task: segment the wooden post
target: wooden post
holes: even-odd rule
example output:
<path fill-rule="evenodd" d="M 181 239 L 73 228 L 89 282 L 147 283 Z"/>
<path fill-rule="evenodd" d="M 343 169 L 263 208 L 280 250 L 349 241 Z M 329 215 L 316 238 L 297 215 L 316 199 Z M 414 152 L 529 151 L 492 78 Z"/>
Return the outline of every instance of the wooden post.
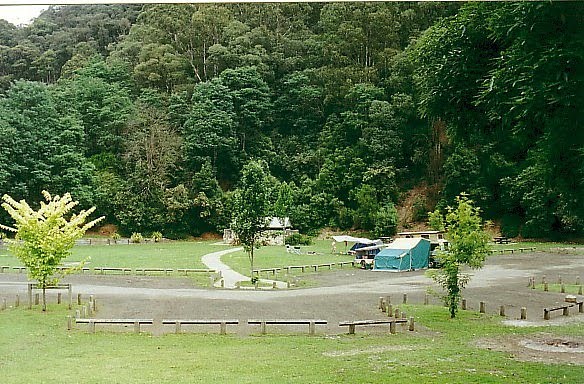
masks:
<path fill-rule="evenodd" d="M 546 309 L 544 307 L 544 320 L 550 320 L 550 312 Z"/>
<path fill-rule="evenodd" d="M 134 324 L 134 332 L 138 334 L 140 333 L 140 323 L 137 321 L 135 321 Z"/>
<path fill-rule="evenodd" d="M 558 275 L 558 284 L 562 284 L 562 279 L 561 275 Z"/>
<path fill-rule="evenodd" d="M 531 289 L 535 289 L 536 287 L 535 281 L 535 277 L 533 277 L 532 280 Z"/>
<path fill-rule="evenodd" d="M 543 283 L 544 289 L 544 291 L 547 292 L 549 291 L 548 283 L 546 282 Z"/>
<path fill-rule="evenodd" d="M 392 321 L 390 324 L 390 332 L 391 334 L 395 334 L 396 332 L 396 323 Z"/>
<path fill-rule="evenodd" d="M 389 296 L 386 296 L 385 301 L 386 299 L 386 305 L 389 304 L 391 304 L 391 296 L 387 295 Z"/>
<path fill-rule="evenodd" d="M 40 296 L 39 293 L 35 293 L 34 303 L 35 305 L 39 305 L 39 300 Z"/>
<path fill-rule="evenodd" d="M 383 308 L 383 297 L 379 297 L 379 301 L 378 308 L 382 310 Z"/>
<path fill-rule="evenodd" d="M 543 275 L 542 278 L 542 284 L 546 284 L 547 283 L 546 276 L 547 275 Z"/>
<path fill-rule="evenodd" d="M 428 294 L 425 294 L 424 299 L 424 305 L 428 305 L 429 303 L 429 298 Z"/>
<path fill-rule="evenodd" d="M 485 302 L 483 301 L 480 302 L 480 307 L 479 312 L 481 313 L 485 313 Z"/>
<path fill-rule="evenodd" d="M 566 305 L 563 309 L 563 316 L 569 316 L 569 307 L 567 306 Z"/>
<path fill-rule="evenodd" d="M 7 305 L 6 298 L 3 298 L 2 301 L 2 308 L 0 309 L 5 310 L 7 309 Z"/>
<path fill-rule="evenodd" d="M 463 298 L 461 301 L 461 308 L 462 310 L 466 310 L 467 308 L 467 303 L 466 299 Z"/>
<path fill-rule="evenodd" d="M 276 289 L 277 288 L 277 284 L 275 280 L 272 284 L 272 289 Z"/>
<path fill-rule="evenodd" d="M 70 283 L 68 286 L 68 309 L 71 310 L 72 308 L 72 287 Z"/>
<path fill-rule="evenodd" d="M 16 296 L 15 304 L 15 308 L 19 307 L 20 303 L 20 298 L 18 293 Z"/>
<path fill-rule="evenodd" d="M 584 313 L 584 302 L 580 302 L 579 301 L 578 306 L 579 313 Z"/>
<path fill-rule="evenodd" d="M 61 300 L 62 296 L 61 292 L 58 292 L 57 297 L 57 304 L 61 304 Z"/>
<path fill-rule="evenodd" d="M 77 309 L 75 312 L 75 318 L 77 319 L 81 318 L 81 315 L 80 310 Z"/>
<path fill-rule="evenodd" d="M 353 324 L 349 324 L 349 334 L 355 334 L 355 325 Z"/>
<path fill-rule="evenodd" d="M 404 293 L 403 296 L 403 304 L 407 304 L 407 293 Z"/>
<path fill-rule="evenodd" d="M 395 316 L 393 316 L 397 319 L 400 318 L 400 312 L 399 308 L 396 308 L 395 311 Z"/>
<path fill-rule="evenodd" d="M 220 284 L 221 288 L 225 288 L 225 283 L 224 279 L 221 279 L 221 280 Z"/>
<path fill-rule="evenodd" d="M 532 278 L 534 278 L 530 276 L 528 279 L 528 286 L 526 287 L 531 287 L 532 283 Z"/>
<path fill-rule="evenodd" d="M 77 305 L 81 305 L 81 293 L 78 293 L 77 296 Z"/>
<path fill-rule="evenodd" d="M 386 310 L 388 317 L 391 317 L 393 313 L 393 309 L 392 304 L 388 304 L 387 306 L 387 310 Z"/>
<path fill-rule="evenodd" d="M 414 317 L 410 317 L 409 320 L 409 331 L 414 331 L 415 329 L 415 324 Z"/>
<path fill-rule="evenodd" d="M 220 323 L 220 333 L 221 335 L 225 335 L 226 333 L 226 321 L 225 323 L 224 321 Z"/>
<path fill-rule="evenodd" d="M 32 307 L 32 285 L 30 282 L 28 285 L 28 309 L 31 309 Z"/>
<path fill-rule="evenodd" d="M 181 323 L 180 321 L 176 321 L 175 324 L 175 332 L 176 334 L 180 334 L 181 332 Z"/>
<path fill-rule="evenodd" d="M 522 320 L 526 320 L 527 316 L 526 315 L 526 307 L 522 307 L 521 309 L 520 318 Z"/>
<path fill-rule="evenodd" d="M 72 328 L 72 317 L 73 316 L 69 315 L 67 317 L 67 330 L 71 330 Z"/>
<path fill-rule="evenodd" d="M 265 321 L 261 321 L 260 325 L 261 327 L 261 334 L 265 335 L 267 333 L 266 330 L 266 323 Z"/>
<path fill-rule="evenodd" d="M 505 315 L 505 307 L 506 306 L 502 305 L 500 307 L 500 316 L 504 317 Z"/>
<path fill-rule="evenodd" d="M 575 285 L 580 285 L 580 276 L 577 276 L 576 279 Z"/>
<path fill-rule="evenodd" d="M 309 326 L 309 335 L 315 335 L 315 323 L 314 321 L 310 321 Z"/>
<path fill-rule="evenodd" d="M 562 282 L 560 289 L 560 292 L 563 293 L 565 293 L 565 286 Z"/>
<path fill-rule="evenodd" d="M 86 318 L 88 317 L 87 314 L 87 307 L 85 306 L 83 306 L 81 310 L 81 312 L 82 318 Z"/>
<path fill-rule="evenodd" d="M 90 333 L 95 333 L 95 323 L 94 321 L 90 321 L 89 324 Z"/>
<path fill-rule="evenodd" d="M 582 295 L 583 293 L 582 285 L 579 286 L 578 295 Z"/>
<path fill-rule="evenodd" d="M 287 284 L 286 285 L 288 290 L 291 286 L 290 280 L 287 280 Z"/>

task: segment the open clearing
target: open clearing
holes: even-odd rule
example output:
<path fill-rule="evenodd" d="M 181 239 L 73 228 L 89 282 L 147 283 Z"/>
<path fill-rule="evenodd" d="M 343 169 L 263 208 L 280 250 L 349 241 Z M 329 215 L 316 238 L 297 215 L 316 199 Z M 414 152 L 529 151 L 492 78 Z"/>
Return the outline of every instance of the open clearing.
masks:
<path fill-rule="evenodd" d="M 145 328 L 147 334 L 133 335 L 127 330 L 101 327 L 96 335 L 86 334 L 86 325 L 78 325 L 74 331 L 66 332 L 65 310 L 52 306 L 48 315 L 14 308 L 0 313 L 1 329 L 0 372 L 11 383 L 46 382 L 60 372 L 71 372 L 71 377 L 51 379 L 55 382 L 116 382 L 132 383 L 159 382 L 200 382 L 209 381 L 235 383 L 274 382 L 307 383 L 380 383 L 392 379 L 427 383 L 510 382 L 581 382 L 584 358 L 581 348 L 584 336 L 584 315 L 573 310 L 568 318 L 556 313 L 548 323 L 543 320 L 543 308 L 562 302 L 565 295 L 527 288 L 528 277 L 533 276 L 539 281 L 544 274 L 551 283 L 560 276 L 567 282 L 584 275 L 584 256 L 580 254 L 560 254 L 535 252 L 491 256 L 482 270 L 476 272 L 464 295 L 471 311 L 461 311 L 458 320 L 448 320 L 447 312 L 434 297 L 430 306 L 422 306 L 426 289 L 433 283 L 420 271 L 395 274 L 347 268 L 310 274 L 310 278 L 318 281 L 318 286 L 304 289 L 249 291 L 195 288 L 190 279 L 178 277 L 72 275 L 65 279 L 73 284 L 73 292 L 95 296 L 99 303 L 98 318 L 154 318 L 155 326 Z M 392 303 L 416 318 L 417 328 L 413 334 L 398 326 L 398 335 L 389 335 L 387 326 L 358 327 L 357 335 L 347 336 L 346 329 L 338 326 L 338 321 L 385 318 L 377 308 L 378 297 L 391 295 Z M 172 335 L 173 329 L 156 325 L 163 318 L 239 318 L 240 325 L 227 328 L 228 336 L 219 336 L 217 326 L 187 328 L 185 335 Z M 327 326 L 317 326 L 317 337 L 306 337 L 306 327 L 269 326 L 269 336 L 259 336 L 259 327 L 241 324 L 252 318 L 317 318 L 329 320 Z M 527 307 L 529 328 L 504 325 L 498 315 L 500 305 L 506 305 L 506 320 L 517 323 L 521 307 Z M 0 296 L 12 301 L 16 293 L 26 298 L 22 285 L 1 285 Z M 0 273 L 0 282 L 25 282 L 25 275 Z M 480 300 L 486 303 L 487 315 L 477 313 Z M 408 294 L 408 305 L 400 305 L 404 293 Z M 104 376 L 103 370 L 116 374 Z"/>

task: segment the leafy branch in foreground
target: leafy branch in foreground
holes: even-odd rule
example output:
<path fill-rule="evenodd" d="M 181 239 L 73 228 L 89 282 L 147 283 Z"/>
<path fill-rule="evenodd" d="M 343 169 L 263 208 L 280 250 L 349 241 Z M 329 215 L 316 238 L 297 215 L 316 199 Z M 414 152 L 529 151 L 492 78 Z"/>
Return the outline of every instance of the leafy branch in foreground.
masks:
<path fill-rule="evenodd" d="M 46 202 L 41 202 L 39 210 L 35 211 L 25 200 L 17 201 L 5 193 L 2 206 L 15 221 L 14 228 L 0 224 L 0 228 L 16 233 L 14 239 L 8 240 L 10 251 L 27 267 L 29 278 L 39 281 L 38 285 L 43 291 L 43 302 L 42 309 L 46 312 L 46 288 L 57 283 L 59 279 L 55 273 L 62 260 L 68 256 L 77 239 L 81 238 L 87 230 L 103 219 L 103 216 L 86 223 L 87 218 L 94 212 L 95 207 L 82 211 L 78 214 L 72 214 L 69 219 L 66 217 L 79 202 L 74 201 L 69 193 L 59 196 L 52 197 L 47 191 L 42 191 Z"/>

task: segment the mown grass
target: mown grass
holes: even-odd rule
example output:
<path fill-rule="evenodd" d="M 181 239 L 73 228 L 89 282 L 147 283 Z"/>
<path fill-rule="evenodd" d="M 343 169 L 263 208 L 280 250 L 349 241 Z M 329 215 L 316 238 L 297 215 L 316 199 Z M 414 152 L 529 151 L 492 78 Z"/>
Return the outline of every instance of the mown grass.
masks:
<path fill-rule="evenodd" d="M 71 256 L 64 260 L 65 263 L 73 263 L 87 260 L 86 267 L 108 267 L 147 268 L 206 268 L 200 259 L 203 255 L 229 248 L 227 245 L 223 246 L 213 245 L 213 241 L 197 242 L 178 241 L 176 242 L 152 243 L 121 245 L 81 245 L 73 247 Z M 6 250 L 0 252 L 0 265 L 13 266 L 21 266 L 22 264 Z"/>
<path fill-rule="evenodd" d="M 50 306 L 48 314 L 19 308 L 0 312 L 0 374 L 3 382 L 15 384 L 28 383 L 179 383 L 380 383 L 396 382 L 431 383 L 582 383 L 582 367 L 568 364 L 558 365 L 516 361 L 510 354 L 475 347 L 477 339 L 513 337 L 543 331 L 557 335 L 584 336 L 583 324 L 572 324 L 568 327 L 524 328 L 502 327 L 498 318 L 471 312 L 461 312 L 457 319 L 449 320 L 446 308 L 435 306 L 404 306 L 404 310 L 416 317 L 418 331 L 412 333 L 399 327 L 396 335 L 367 334 L 365 329 L 359 329 L 357 335 L 336 334 L 311 337 L 305 335 L 223 336 L 212 334 L 191 334 L 154 336 L 143 334 L 98 332 L 94 334 L 87 334 L 84 326 L 67 332 L 64 309 Z"/>
<path fill-rule="evenodd" d="M 352 261 L 353 257 L 345 254 L 331 253 L 331 242 L 328 240 L 315 240 L 313 245 L 300 247 L 300 254 L 288 253 L 284 246 L 267 246 L 254 250 L 254 269 L 271 268 L 281 268 L 289 266 L 295 266 L 334 263 L 344 261 Z M 249 258 L 246 252 L 241 251 L 228 254 L 221 257 L 222 261 L 236 271 L 242 274 L 250 276 L 250 263 Z M 301 274 L 305 277 L 312 276 L 308 272 L 303 274 L 300 269 L 292 269 L 290 275 L 297 276 Z M 275 279 L 285 280 L 289 277 L 284 270 L 276 274 Z M 270 274 L 270 279 L 275 277 Z"/>

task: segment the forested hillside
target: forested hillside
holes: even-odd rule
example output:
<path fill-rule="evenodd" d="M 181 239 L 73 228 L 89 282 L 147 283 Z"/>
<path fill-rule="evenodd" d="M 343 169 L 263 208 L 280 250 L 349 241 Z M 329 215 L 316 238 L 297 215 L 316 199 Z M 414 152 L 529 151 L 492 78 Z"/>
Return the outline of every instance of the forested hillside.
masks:
<path fill-rule="evenodd" d="M 230 222 L 232 198 L 243 166 L 252 159 L 264 160 L 269 167 L 273 213 L 288 215 L 299 229 L 310 233 L 327 226 L 370 230 L 377 234 L 390 234 L 395 228 L 396 206 L 412 187 L 425 192 L 415 197 L 413 220 L 423 220 L 427 211 L 445 207 L 461 192 L 468 192 L 488 217 L 499 223 L 505 235 L 530 237 L 581 236 L 584 226 L 584 4 L 567 2 L 439 3 L 340 3 L 106 5 L 52 6 L 29 26 L 17 27 L 0 20 L 0 193 L 37 202 L 44 188 L 55 194 L 68 191 L 85 206 L 93 205 L 124 233 L 160 231 L 169 238 L 220 230 Z M 0 212 L 0 223 L 8 219 Z"/>

